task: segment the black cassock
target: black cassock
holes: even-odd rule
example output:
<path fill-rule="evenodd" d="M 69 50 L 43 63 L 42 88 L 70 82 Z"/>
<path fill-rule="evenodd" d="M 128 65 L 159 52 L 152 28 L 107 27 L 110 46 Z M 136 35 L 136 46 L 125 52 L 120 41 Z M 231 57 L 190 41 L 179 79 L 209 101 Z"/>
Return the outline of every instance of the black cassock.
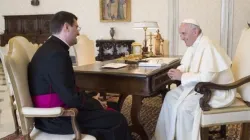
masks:
<path fill-rule="evenodd" d="M 99 140 L 132 140 L 131 135 L 128 129 L 128 125 L 126 119 L 120 112 L 104 110 L 98 101 L 88 96 L 84 93 L 79 93 L 76 88 L 75 81 L 75 77 L 70 56 L 69 55 L 69 46 L 61 40 L 55 36 L 51 36 L 37 51 L 33 57 L 29 65 L 28 71 L 30 92 L 32 97 L 43 95 L 50 93 L 54 93 L 58 94 L 59 99 L 69 108 L 77 108 L 79 112 L 77 119 L 78 124 L 82 133 L 86 133 L 95 136 Z M 59 134 L 74 134 L 72 127 L 70 117 L 60 117 L 58 118 L 35 118 L 35 127 L 39 129 L 48 133 Z"/>

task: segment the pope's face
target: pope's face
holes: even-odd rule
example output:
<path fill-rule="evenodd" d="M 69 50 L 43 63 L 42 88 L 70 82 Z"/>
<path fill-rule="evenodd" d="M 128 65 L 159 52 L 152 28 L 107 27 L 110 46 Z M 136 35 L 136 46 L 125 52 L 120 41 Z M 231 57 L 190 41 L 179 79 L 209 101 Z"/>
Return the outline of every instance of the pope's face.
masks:
<path fill-rule="evenodd" d="M 193 28 L 191 28 L 191 25 L 186 23 L 182 23 L 179 28 L 180 39 L 181 38 L 185 43 L 187 47 L 188 45 L 188 47 L 193 45 L 193 44 L 197 38 L 198 34 L 197 35 L 197 30 Z"/>

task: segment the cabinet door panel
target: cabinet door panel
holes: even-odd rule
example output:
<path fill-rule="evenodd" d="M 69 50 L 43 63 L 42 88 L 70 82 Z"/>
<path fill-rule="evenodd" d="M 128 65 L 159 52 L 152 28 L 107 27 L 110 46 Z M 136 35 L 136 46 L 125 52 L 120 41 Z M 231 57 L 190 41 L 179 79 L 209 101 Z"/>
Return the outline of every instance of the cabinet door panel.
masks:
<path fill-rule="evenodd" d="M 21 33 L 22 31 L 21 22 L 21 18 L 15 17 L 5 17 L 5 27 L 6 25 L 5 29 L 5 33 Z"/>
<path fill-rule="evenodd" d="M 21 32 L 27 34 L 32 33 L 36 33 L 38 30 L 37 20 L 36 16 L 32 16 L 30 17 L 22 17 L 22 29 L 23 31 Z"/>
<path fill-rule="evenodd" d="M 102 61 L 115 59 L 124 56 L 128 52 L 130 55 L 131 53 L 132 48 L 131 44 L 135 41 L 133 40 L 96 40 L 96 47 L 99 48 L 99 53 L 97 57 L 96 58 L 97 61 Z"/>
<path fill-rule="evenodd" d="M 34 43 L 38 42 L 36 41 L 37 39 L 35 34 L 24 34 L 26 35 L 22 35 L 31 42 Z"/>
<path fill-rule="evenodd" d="M 42 44 L 47 40 L 50 35 L 51 34 L 44 34 L 37 36 L 37 41 L 36 39 L 37 42 L 36 43 Z"/>
<path fill-rule="evenodd" d="M 40 16 L 39 17 L 38 23 L 39 29 L 39 33 L 42 34 L 49 34 L 50 32 L 50 22 L 53 16 L 54 15 L 50 15 L 42 16 L 44 15 Z"/>

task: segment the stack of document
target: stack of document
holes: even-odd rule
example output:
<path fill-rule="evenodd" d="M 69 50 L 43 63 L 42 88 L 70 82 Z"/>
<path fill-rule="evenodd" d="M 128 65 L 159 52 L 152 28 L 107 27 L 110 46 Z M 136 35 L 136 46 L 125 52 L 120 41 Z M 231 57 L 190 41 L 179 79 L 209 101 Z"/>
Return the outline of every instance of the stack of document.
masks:
<path fill-rule="evenodd" d="M 116 69 L 121 68 L 127 66 L 127 64 L 121 63 L 109 63 L 104 65 L 103 64 L 102 68 L 112 68 Z"/>
<path fill-rule="evenodd" d="M 139 66 L 148 67 L 161 67 L 163 65 L 169 64 L 174 61 L 180 59 L 178 58 L 172 58 L 162 57 L 159 57 L 155 58 L 150 58 L 144 59 L 148 62 L 141 62 L 140 61 Z"/>

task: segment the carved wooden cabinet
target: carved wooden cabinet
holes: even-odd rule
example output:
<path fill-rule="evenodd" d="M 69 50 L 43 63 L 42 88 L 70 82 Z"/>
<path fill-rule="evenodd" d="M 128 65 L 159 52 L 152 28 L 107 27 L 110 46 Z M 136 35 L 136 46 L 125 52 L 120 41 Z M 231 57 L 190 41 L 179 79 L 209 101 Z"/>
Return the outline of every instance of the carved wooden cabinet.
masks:
<path fill-rule="evenodd" d="M 53 15 L 54 14 L 49 14 L 47 15 L 18 15 L 4 16 L 5 24 L 5 29 L 4 34 L 1 35 L 1 46 L 3 46 L 8 43 L 8 40 L 13 37 L 16 36 L 22 36 L 28 39 L 30 42 L 35 43 L 44 43 L 50 35 L 50 20 L 52 19 Z"/>
<path fill-rule="evenodd" d="M 96 58 L 97 61 L 102 61 L 114 59 L 121 57 L 128 53 L 129 54 L 131 54 L 132 50 L 132 42 L 133 44 L 134 40 L 96 40 L 96 47 L 99 48 L 99 52 Z"/>

